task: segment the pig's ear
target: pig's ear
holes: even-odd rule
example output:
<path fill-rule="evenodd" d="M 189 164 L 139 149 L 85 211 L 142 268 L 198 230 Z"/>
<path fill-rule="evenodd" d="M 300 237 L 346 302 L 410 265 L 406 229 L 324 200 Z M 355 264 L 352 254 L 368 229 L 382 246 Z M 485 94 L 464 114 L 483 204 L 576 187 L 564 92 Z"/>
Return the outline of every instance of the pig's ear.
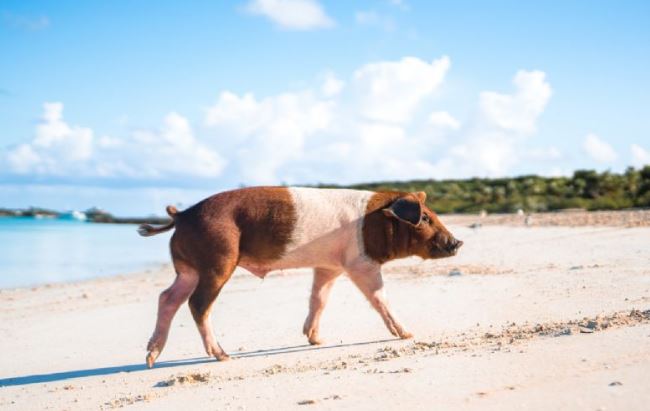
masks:
<path fill-rule="evenodd" d="M 413 194 L 424 204 L 426 200 L 426 192 L 422 191 L 418 191 L 420 192 L 414 192 Z"/>
<path fill-rule="evenodd" d="M 409 196 L 398 199 L 387 208 L 383 209 L 384 214 L 390 217 L 394 217 L 405 222 L 413 225 L 417 225 L 421 222 L 422 210 L 421 202 L 417 199 Z"/>

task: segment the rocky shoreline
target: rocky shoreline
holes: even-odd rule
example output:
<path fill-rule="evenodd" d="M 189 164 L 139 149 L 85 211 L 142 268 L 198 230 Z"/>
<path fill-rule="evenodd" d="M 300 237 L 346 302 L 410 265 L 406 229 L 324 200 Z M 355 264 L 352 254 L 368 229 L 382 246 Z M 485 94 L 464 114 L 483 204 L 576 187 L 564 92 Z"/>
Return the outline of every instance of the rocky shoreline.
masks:
<path fill-rule="evenodd" d="M 0 217 L 15 217 L 24 218 L 47 219 L 75 220 L 96 223 L 123 224 L 166 224 L 171 220 L 167 217 L 159 217 L 155 216 L 141 217 L 117 217 L 103 210 L 95 208 L 90 209 L 83 212 L 78 211 L 62 212 L 40 208 L 32 207 L 27 209 L 0 209 Z"/>

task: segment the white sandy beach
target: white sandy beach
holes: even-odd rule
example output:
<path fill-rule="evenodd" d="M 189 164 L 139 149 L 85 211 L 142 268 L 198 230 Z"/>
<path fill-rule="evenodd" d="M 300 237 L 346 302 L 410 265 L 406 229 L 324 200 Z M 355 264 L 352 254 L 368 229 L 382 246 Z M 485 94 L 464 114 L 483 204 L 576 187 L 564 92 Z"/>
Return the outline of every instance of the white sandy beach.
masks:
<path fill-rule="evenodd" d="M 173 324 L 168 344 L 152 371 L 144 366 L 145 347 L 154 325 L 158 294 L 174 280 L 171 267 L 149 272 L 74 283 L 0 291 L 0 408 L 11 410 L 54 410 L 131 408 L 136 409 L 298 409 L 425 409 L 530 409 L 647 410 L 650 397 L 650 227 L 598 226 L 567 227 L 487 225 L 475 230 L 467 228 L 468 219 L 442 217 L 454 234 L 466 242 L 457 257 L 438 261 L 404 260 L 386 265 L 384 276 L 390 303 L 415 339 L 403 341 L 392 338 L 375 312 L 345 277 L 335 286 L 322 320 L 323 346 L 310 347 L 301 332 L 307 309 L 311 278 L 309 269 L 274 273 L 262 281 L 242 270 L 235 275 L 217 301 L 212 319 L 219 342 L 234 359 L 221 363 L 205 357 L 200 339 L 186 305 L 182 307 Z"/>

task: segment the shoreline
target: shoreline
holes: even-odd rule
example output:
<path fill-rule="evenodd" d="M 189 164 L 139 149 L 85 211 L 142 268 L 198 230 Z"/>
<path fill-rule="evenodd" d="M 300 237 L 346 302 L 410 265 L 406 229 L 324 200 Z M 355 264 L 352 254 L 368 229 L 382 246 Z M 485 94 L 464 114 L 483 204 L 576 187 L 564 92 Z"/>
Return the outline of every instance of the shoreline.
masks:
<path fill-rule="evenodd" d="M 0 294 L 5 293 L 25 291 L 38 291 L 44 289 L 51 289 L 71 287 L 87 285 L 91 285 L 95 283 L 107 282 L 132 278 L 136 278 L 148 275 L 157 272 L 171 270 L 171 262 L 166 262 L 153 265 L 148 268 L 131 271 L 96 276 L 79 279 L 74 279 L 37 283 L 26 285 L 11 287 L 0 287 Z"/>
<path fill-rule="evenodd" d="M 497 225 L 519 225 L 526 224 L 526 217 L 529 217 L 530 225 L 543 226 L 547 225 L 572 226 L 598 225 L 619 226 L 650 226 L 650 208 L 628 208 L 630 209 L 606 210 L 564 209 L 542 212 L 530 212 L 496 213 L 437 213 L 441 218 L 462 222 L 471 221 Z M 82 213 L 85 217 L 81 219 L 69 218 L 71 213 L 46 210 L 42 213 L 32 210 L 12 209 L 0 214 L 0 218 L 14 218 L 60 220 L 76 220 L 82 222 L 105 224 L 147 224 L 162 225 L 167 224 L 172 220 L 168 217 L 162 216 L 136 217 L 118 217 L 101 210 L 88 210 Z"/>
<path fill-rule="evenodd" d="M 593 228 L 614 227 L 623 228 L 650 227 L 650 210 L 644 209 L 621 211 L 591 211 L 577 210 L 542 213 L 520 214 L 514 213 L 478 215 L 474 214 L 450 214 L 440 215 L 441 220 L 446 224 L 471 228 L 475 230 L 485 226 L 521 227 L 536 228 L 561 227 L 574 228 Z M 171 262 L 167 257 L 167 261 L 163 261 L 141 268 L 130 271 L 119 271 L 114 273 L 90 276 L 86 278 L 47 282 L 37 282 L 32 284 L 6 287 L 0 287 L 0 292 L 12 290 L 41 288 L 70 284 L 90 282 L 101 279 L 117 277 L 124 277 L 162 270 L 170 266 Z M 7 217 L 11 218 L 29 218 L 27 217 Z M 108 221 L 100 224 L 110 224 Z M 387 270 L 391 270 L 390 265 Z"/>

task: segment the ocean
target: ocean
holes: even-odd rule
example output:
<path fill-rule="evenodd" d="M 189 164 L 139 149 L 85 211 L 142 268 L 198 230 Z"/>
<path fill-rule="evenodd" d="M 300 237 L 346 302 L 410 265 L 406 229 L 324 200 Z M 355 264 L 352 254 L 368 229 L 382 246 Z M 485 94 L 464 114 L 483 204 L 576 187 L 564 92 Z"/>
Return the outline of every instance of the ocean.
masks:
<path fill-rule="evenodd" d="M 152 237 L 145 238 L 138 235 L 136 231 L 137 225 L 109 224 L 101 224 L 70 220 L 50 219 L 46 218 L 40 219 L 20 217 L 0 217 L 0 288 L 28 286 L 45 283 L 62 282 L 135 272 L 157 267 L 166 262 L 170 262 L 168 244 L 171 232 Z"/>

